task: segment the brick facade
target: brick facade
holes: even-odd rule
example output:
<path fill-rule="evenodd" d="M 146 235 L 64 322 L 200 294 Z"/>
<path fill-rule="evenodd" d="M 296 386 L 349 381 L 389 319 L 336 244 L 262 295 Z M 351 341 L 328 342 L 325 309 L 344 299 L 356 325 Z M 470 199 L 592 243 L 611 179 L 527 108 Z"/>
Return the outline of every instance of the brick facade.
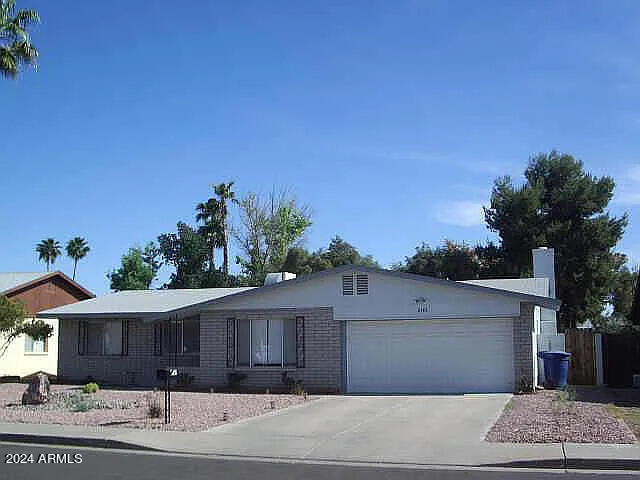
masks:
<path fill-rule="evenodd" d="M 523 384 L 530 385 L 534 385 L 534 320 L 535 304 L 523 302 L 520 305 L 520 316 L 515 318 L 513 322 L 513 341 L 514 363 L 514 371 L 515 389 L 518 390 Z"/>
<path fill-rule="evenodd" d="M 334 320 L 332 308 L 313 308 L 309 309 L 236 310 L 205 311 L 200 313 L 200 358 L 199 367 L 181 367 L 180 371 L 194 375 L 193 387 L 221 389 L 228 386 L 227 374 L 234 371 L 246 374 L 247 378 L 239 384 L 243 388 L 261 390 L 268 388 L 275 391 L 284 389 L 281 377 L 283 371 L 287 371 L 289 376 L 302 381 L 303 388 L 308 391 L 337 392 L 343 389 L 343 353 L 344 323 Z M 66 381 L 85 381 L 89 376 L 100 382 L 117 385 L 132 385 L 149 386 L 157 384 L 155 377 L 157 368 L 171 364 L 169 356 L 154 356 L 154 324 L 135 320 L 129 321 L 128 346 L 128 356 L 92 356 L 78 355 L 78 322 L 74 320 L 60 320 L 59 375 Z M 276 367 L 234 368 L 229 365 L 229 319 L 258 318 L 276 318 L 291 319 L 295 321 L 296 317 L 304 317 L 304 367 Z"/>
<path fill-rule="evenodd" d="M 283 371 L 287 371 L 290 376 L 301 381 L 304 389 L 310 392 L 342 392 L 346 382 L 344 370 L 344 343 L 346 323 L 334 319 L 332 307 L 303 309 L 217 310 L 203 311 L 200 315 L 200 349 L 199 366 L 178 366 L 181 371 L 194 376 L 193 387 L 218 390 L 228 388 L 228 374 L 233 371 L 248 375 L 239 385 L 245 389 L 278 391 L 284 389 L 281 377 Z M 78 320 L 61 320 L 58 371 L 60 377 L 65 381 L 85 382 L 89 376 L 99 382 L 117 385 L 158 386 L 155 376 L 158 368 L 172 364 L 169 356 L 154 356 L 154 324 L 135 320 L 129 320 L 128 347 L 128 356 L 82 356 L 78 354 Z M 298 317 L 304 317 L 304 367 L 233 367 L 235 360 L 235 349 L 228 346 L 234 335 L 230 334 L 230 320 L 272 318 L 290 319 L 294 321 Z M 513 322 L 514 381 L 517 390 L 524 381 L 532 385 L 534 374 L 534 303 L 521 303 L 520 315 Z"/>

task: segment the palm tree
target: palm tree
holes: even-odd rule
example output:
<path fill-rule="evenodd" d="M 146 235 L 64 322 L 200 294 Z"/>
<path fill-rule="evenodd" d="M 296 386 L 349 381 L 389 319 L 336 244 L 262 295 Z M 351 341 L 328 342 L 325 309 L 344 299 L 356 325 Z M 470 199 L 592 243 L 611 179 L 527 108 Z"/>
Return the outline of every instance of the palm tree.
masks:
<path fill-rule="evenodd" d="M 215 267 L 215 249 L 223 246 L 223 235 L 222 231 L 220 202 L 214 198 L 210 198 L 206 202 L 197 204 L 196 209 L 196 221 L 203 224 L 199 229 L 206 239 L 210 250 L 209 254 L 210 258 L 209 268 L 212 272 Z"/>
<path fill-rule="evenodd" d="M 86 241 L 83 237 L 75 237 L 67 243 L 66 248 L 66 252 L 68 257 L 72 258 L 74 262 L 73 274 L 72 279 L 75 280 L 76 270 L 78 261 L 83 258 L 89 253 L 90 249 Z"/>
<path fill-rule="evenodd" d="M 47 268 L 47 272 L 49 272 L 51 264 L 55 263 L 56 258 L 61 254 L 61 248 L 59 243 L 52 238 L 48 238 L 38 243 L 36 247 L 36 251 L 39 256 L 39 260 L 46 262 Z"/>
<path fill-rule="evenodd" d="M 232 189 L 234 182 L 232 181 L 227 183 L 223 183 L 213 186 L 214 192 L 218 197 L 218 202 L 220 205 L 220 220 L 222 228 L 223 270 L 227 276 L 229 272 L 229 217 L 228 202 L 237 203 L 236 197 Z"/>
<path fill-rule="evenodd" d="M 32 9 L 21 9 L 16 11 L 15 0 L 0 0 L 0 75 L 9 78 L 16 78 L 20 72 L 22 65 L 34 65 L 38 55 L 38 51 L 35 46 L 31 43 L 28 31 L 29 26 L 40 21 L 39 13 Z"/>

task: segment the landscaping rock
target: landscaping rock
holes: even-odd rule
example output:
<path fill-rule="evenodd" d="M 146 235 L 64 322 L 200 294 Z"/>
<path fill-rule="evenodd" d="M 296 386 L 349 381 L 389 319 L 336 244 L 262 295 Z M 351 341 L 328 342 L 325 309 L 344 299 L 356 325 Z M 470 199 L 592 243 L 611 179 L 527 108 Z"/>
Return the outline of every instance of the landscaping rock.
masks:
<path fill-rule="evenodd" d="M 23 405 L 37 405 L 45 403 L 49 400 L 50 384 L 48 377 L 43 374 L 38 374 L 31 379 L 26 391 L 23 393 L 21 401 Z"/>

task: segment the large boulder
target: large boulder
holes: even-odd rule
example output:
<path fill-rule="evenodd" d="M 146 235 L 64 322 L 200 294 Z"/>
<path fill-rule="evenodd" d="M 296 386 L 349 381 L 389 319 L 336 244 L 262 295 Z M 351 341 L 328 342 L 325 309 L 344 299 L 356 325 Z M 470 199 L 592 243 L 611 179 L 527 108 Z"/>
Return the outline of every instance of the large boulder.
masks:
<path fill-rule="evenodd" d="M 50 384 L 47 375 L 39 374 L 31 378 L 27 390 L 23 393 L 22 400 L 22 405 L 36 405 L 45 403 L 49 400 Z"/>

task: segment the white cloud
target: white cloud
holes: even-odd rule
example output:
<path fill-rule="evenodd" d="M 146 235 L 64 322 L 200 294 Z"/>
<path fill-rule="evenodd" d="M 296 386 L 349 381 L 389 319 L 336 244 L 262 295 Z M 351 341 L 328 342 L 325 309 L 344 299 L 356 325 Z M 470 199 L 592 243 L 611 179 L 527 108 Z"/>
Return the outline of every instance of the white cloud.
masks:
<path fill-rule="evenodd" d="M 435 217 L 439 222 L 451 225 L 466 227 L 481 225 L 484 223 L 484 216 L 481 202 L 461 201 L 454 201 L 440 205 Z"/>
<path fill-rule="evenodd" d="M 640 205 L 640 164 L 631 167 L 622 178 L 618 180 L 614 197 L 613 202 L 620 205 L 633 206 Z"/>

